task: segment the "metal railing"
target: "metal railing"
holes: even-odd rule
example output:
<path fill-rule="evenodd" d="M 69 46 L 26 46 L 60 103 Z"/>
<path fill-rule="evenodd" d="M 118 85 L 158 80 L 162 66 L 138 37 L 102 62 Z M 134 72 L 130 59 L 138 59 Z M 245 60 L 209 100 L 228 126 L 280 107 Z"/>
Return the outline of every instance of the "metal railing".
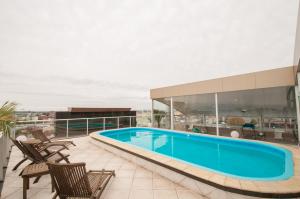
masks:
<path fill-rule="evenodd" d="M 29 134 L 32 127 L 33 128 L 38 128 L 43 129 L 43 131 L 47 136 L 64 137 L 68 138 L 70 137 L 83 136 L 95 131 L 124 128 L 129 127 L 143 127 L 150 126 L 151 122 L 144 122 L 149 121 L 137 116 L 117 116 L 115 117 L 105 117 L 83 118 L 62 119 L 44 120 L 18 121 L 17 121 L 15 129 L 16 135 L 17 136 L 21 134 Z"/>
<path fill-rule="evenodd" d="M 102 130 L 123 128 L 130 127 L 149 127 L 151 123 L 148 118 L 148 116 L 120 116 L 116 117 L 105 117 L 85 118 L 63 119 L 41 120 L 21 121 L 17 121 L 14 128 L 11 131 L 11 137 L 15 138 L 21 135 L 31 136 L 30 132 L 33 128 L 37 128 L 42 129 L 44 133 L 48 136 L 58 137 L 62 138 L 66 138 L 78 136 L 85 136 L 92 132 Z M 0 132 L 0 183 L 4 181 L 5 174 L 5 170 L 7 166 L 11 149 L 12 143 L 9 137 Z M 0 194 L 1 192 L 1 185 L 0 187 Z"/>

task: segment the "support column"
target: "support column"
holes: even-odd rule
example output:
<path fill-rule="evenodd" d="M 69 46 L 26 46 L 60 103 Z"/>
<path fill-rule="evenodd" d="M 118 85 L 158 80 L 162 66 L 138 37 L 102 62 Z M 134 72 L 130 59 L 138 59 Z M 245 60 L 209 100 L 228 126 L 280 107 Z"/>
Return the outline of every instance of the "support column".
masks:
<path fill-rule="evenodd" d="M 218 96 L 216 92 L 215 94 L 215 108 L 216 122 L 216 131 L 218 137 L 219 135 L 219 123 L 218 108 Z"/>
<path fill-rule="evenodd" d="M 295 94 L 296 108 L 297 124 L 298 129 L 297 127 L 298 140 L 298 147 L 300 143 L 300 114 L 299 99 L 299 86 L 295 86 Z M 299 80 L 299 75 L 297 75 L 298 77 Z"/>
<path fill-rule="evenodd" d="M 87 117 L 87 135 L 89 135 L 89 119 Z"/>
<path fill-rule="evenodd" d="M 173 131 L 174 127 L 174 116 L 173 101 L 173 97 L 171 97 L 170 103 L 170 107 L 171 111 L 170 109 L 171 119 L 171 124 L 170 129 L 172 129 Z"/>
<path fill-rule="evenodd" d="M 154 127 L 154 108 L 153 110 L 154 106 L 154 102 L 152 98 L 151 103 L 151 127 Z"/>
<path fill-rule="evenodd" d="M 70 137 L 69 136 L 69 120 L 67 120 L 66 134 L 66 138 Z"/>

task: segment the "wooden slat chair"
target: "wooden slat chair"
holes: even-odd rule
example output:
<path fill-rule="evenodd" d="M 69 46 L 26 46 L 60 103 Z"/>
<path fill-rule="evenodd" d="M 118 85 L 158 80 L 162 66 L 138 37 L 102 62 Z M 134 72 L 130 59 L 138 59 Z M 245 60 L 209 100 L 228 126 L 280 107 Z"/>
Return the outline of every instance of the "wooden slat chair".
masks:
<path fill-rule="evenodd" d="M 41 140 L 42 143 L 48 146 L 62 146 L 67 149 L 69 148 L 67 147 L 71 145 L 76 146 L 73 141 L 54 141 L 48 138 L 42 131 L 42 130 L 38 129 L 40 130 L 32 130 L 31 133 L 34 138 L 37 139 Z"/>
<path fill-rule="evenodd" d="M 112 170 L 103 170 L 97 171 L 93 170 L 93 171 L 86 172 L 85 163 L 81 163 L 61 164 L 47 162 L 49 170 L 56 192 L 53 199 L 59 196 L 60 199 L 73 198 L 89 198 L 96 199 L 100 198 L 102 193 L 112 176 L 115 176 L 115 172 Z"/>
<path fill-rule="evenodd" d="M 61 153 L 61 150 L 55 151 L 48 151 L 48 154 L 44 155 L 38 149 L 34 147 L 34 145 L 25 141 L 20 141 L 21 146 L 23 146 L 29 153 L 26 155 L 31 156 L 32 160 L 33 158 L 34 163 L 37 163 L 49 161 L 59 162 L 63 160 L 69 163 L 68 157 L 70 155 Z"/>
<path fill-rule="evenodd" d="M 68 159 L 69 155 L 67 154 L 63 154 L 59 151 L 57 151 L 51 152 L 51 153 L 44 156 L 41 153 L 41 152 L 36 149 L 33 144 L 20 141 L 20 144 L 23 145 L 26 150 L 29 151 L 28 156 L 33 160 L 32 163 L 40 163 L 49 161 L 51 162 L 55 162 L 57 163 L 62 161 L 63 160 L 68 163 L 70 163 Z M 39 180 L 41 176 L 40 176 L 35 179 L 34 183 L 37 183 Z M 20 174 L 21 174 L 24 172 L 22 171 Z"/>
<path fill-rule="evenodd" d="M 23 159 L 14 166 L 13 171 L 15 170 L 23 163 L 27 160 L 29 160 L 33 163 L 37 163 L 39 161 L 24 145 L 19 141 L 11 138 L 11 140 L 16 147 L 23 153 L 24 157 Z M 50 159 L 52 159 L 56 157 L 52 157 L 56 153 L 59 152 L 65 148 L 61 148 L 55 151 L 53 151 L 49 150 L 50 146 L 46 146 L 44 147 L 40 146 L 38 150 L 37 148 L 37 151 L 40 155 L 44 157 L 44 159 L 47 159 L 51 157 L 53 158 Z M 59 159 L 58 157 L 57 162 Z"/>
<path fill-rule="evenodd" d="M 14 139 L 11 139 L 11 140 L 16 147 L 23 153 L 24 157 L 23 159 L 14 166 L 13 171 L 14 171 L 23 163 L 28 160 L 29 160 L 33 161 L 30 154 L 28 157 L 28 153 L 30 153 L 29 151 L 20 144 L 20 142 Z"/>

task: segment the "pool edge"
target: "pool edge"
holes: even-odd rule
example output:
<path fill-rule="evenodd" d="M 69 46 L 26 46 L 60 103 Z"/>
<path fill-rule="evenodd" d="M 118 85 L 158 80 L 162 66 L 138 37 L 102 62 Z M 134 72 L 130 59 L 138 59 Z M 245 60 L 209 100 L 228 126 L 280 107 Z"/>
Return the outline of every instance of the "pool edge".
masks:
<path fill-rule="evenodd" d="M 110 138 L 104 136 L 98 135 L 99 131 L 93 133 L 91 133 L 90 137 L 105 144 L 155 164 L 180 174 L 192 179 L 224 191 L 248 196 L 261 197 L 281 198 L 282 197 L 300 197 L 300 170 L 295 168 L 300 168 L 300 161 L 299 148 L 296 152 L 296 149 L 285 145 L 273 144 L 274 146 L 278 146 L 291 151 L 293 159 L 294 165 L 294 174 L 289 180 L 265 181 L 246 180 L 238 179 L 234 178 L 202 169 L 200 168 L 185 164 L 176 160 L 166 157 L 162 155 L 151 152 L 144 149 L 135 147 Z"/>

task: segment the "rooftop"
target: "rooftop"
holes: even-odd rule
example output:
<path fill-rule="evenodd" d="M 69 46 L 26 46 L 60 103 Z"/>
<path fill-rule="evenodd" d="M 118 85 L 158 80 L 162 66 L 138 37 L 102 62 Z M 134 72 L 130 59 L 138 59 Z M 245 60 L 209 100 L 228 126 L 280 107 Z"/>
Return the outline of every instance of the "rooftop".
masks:
<path fill-rule="evenodd" d="M 101 197 L 103 199 L 171 199 L 198 199 L 207 198 L 188 189 L 176 184 L 165 178 L 132 163 L 109 152 L 104 150 L 90 142 L 90 137 L 72 138 L 77 146 L 70 149 L 70 162 L 86 162 L 87 170 L 96 169 L 112 169 L 116 170 L 116 177 L 112 179 L 110 183 Z M 2 199 L 17 199 L 22 198 L 22 178 L 18 176 L 24 165 L 20 166 L 16 171 L 12 171 L 13 166 L 23 157 L 21 152 L 15 147 L 13 146 L 7 170 L 4 184 L 1 196 Z M 27 197 L 33 199 L 52 198 L 50 180 L 50 176 L 48 175 L 42 177 L 40 181 L 36 184 L 30 183 L 30 188 L 27 192 Z"/>

